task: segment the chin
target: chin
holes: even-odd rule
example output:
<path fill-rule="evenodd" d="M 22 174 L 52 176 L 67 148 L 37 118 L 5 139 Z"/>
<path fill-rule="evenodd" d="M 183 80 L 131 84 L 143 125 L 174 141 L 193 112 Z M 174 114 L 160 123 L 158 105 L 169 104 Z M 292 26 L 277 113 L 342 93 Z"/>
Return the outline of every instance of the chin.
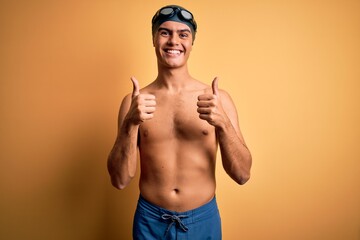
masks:
<path fill-rule="evenodd" d="M 163 64 L 167 67 L 172 68 L 177 68 L 181 67 L 185 65 L 183 62 L 166 62 Z"/>

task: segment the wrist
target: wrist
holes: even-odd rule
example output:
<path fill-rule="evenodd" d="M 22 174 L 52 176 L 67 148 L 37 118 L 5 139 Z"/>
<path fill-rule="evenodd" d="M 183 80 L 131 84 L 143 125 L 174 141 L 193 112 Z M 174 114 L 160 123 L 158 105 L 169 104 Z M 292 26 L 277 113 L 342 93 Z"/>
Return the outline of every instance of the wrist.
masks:
<path fill-rule="evenodd" d="M 216 127 L 216 131 L 219 133 L 226 133 L 228 130 L 232 128 L 232 126 L 231 122 L 227 117 L 222 123 L 217 126 Z"/>
<path fill-rule="evenodd" d="M 130 120 L 132 119 L 126 118 L 125 118 L 122 125 L 122 132 L 128 135 L 130 135 L 133 131 L 137 132 L 139 127 L 139 124 L 134 123 L 134 122 Z"/>

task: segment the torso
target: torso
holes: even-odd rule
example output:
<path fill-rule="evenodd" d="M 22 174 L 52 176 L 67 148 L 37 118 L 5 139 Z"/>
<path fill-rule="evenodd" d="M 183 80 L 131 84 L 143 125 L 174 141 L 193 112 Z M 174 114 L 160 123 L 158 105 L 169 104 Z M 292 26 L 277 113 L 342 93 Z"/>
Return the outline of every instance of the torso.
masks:
<path fill-rule="evenodd" d="M 214 197 L 215 191 L 215 165 L 217 145 L 214 127 L 207 122 L 200 119 L 197 110 L 197 97 L 201 94 L 211 91 L 211 87 L 198 83 L 191 89 L 184 90 L 179 93 L 168 94 L 170 93 L 163 89 L 157 89 L 151 85 L 143 89 L 141 92 L 156 95 L 156 109 L 153 119 L 146 121 L 140 125 L 139 132 L 140 139 L 139 144 L 141 164 L 140 189 L 142 196 L 150 202 L 161 207 L 171 210 L 181 212 L 196 208 L 208 202 Z"/>

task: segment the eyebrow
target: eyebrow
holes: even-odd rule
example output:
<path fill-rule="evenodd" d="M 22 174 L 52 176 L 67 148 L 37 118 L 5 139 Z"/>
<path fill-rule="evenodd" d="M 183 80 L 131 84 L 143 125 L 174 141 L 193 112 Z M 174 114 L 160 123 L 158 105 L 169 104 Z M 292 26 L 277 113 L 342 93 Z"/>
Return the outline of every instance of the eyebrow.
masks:
<path fill-rule="evenodd" d="M 188 29 L 181 29 L 176 31 L 177 32 L 187 32 L 191 33 L 192 32 Z M 162 28 L 164 27 L 158 29 L 158 31 L 160 31 L 164 30 L 169 32 L 173 32 L 173 31 L 167 28 Z"/>

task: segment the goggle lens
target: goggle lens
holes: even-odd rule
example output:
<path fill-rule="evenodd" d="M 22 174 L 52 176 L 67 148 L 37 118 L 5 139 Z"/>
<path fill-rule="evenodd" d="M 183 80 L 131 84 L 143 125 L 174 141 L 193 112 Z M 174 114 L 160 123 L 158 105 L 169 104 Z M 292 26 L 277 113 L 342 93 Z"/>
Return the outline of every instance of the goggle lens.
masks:
<path fill-rule="evenodd" d="M 160 13 L 164 15 L 168 15 L 172 14 L 174 10 L 171 8 L 165 8 L 160 11 Z"/>
<path fill-rule="evenodd" d="M 181 10 L 181 15 L 187 20 L 191 20 L 193 18 L 191 13 L 187 12 L 189 11 Z"/>

